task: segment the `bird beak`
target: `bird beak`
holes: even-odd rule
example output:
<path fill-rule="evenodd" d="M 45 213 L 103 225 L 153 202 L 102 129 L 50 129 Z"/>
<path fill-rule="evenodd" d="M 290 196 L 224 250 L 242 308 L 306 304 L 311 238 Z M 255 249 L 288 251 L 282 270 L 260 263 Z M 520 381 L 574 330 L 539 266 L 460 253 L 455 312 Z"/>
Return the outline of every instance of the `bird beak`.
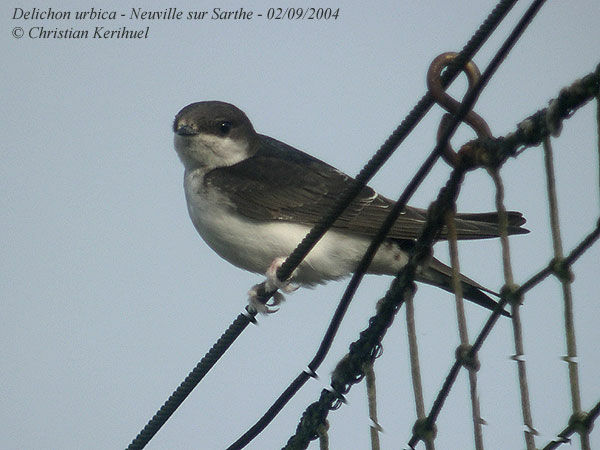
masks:
<path fill-rule="evenodd" d="M 175 130 L 175 133 L 181 136 L 192 136 L 197 134 L 196 130 L 192 127 L 188 125 L 183 124 L 178 126 L 177 126 Z"/>

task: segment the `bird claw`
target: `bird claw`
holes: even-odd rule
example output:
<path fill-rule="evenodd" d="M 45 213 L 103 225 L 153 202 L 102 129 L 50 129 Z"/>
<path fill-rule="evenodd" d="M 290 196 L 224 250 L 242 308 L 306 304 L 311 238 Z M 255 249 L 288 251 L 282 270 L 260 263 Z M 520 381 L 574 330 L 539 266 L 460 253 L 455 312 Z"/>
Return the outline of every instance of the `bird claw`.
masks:
<path fill-rule="evenodd" d="M 285 300 L 284 295 L 278 291 L 280 290 L 286 293 L 290 293 L 298 289 L 300 286 L 289 281 L 280 281 L 277 276 L 277 271 L 285 261 L 285 257 L 278 257 L 273 260 L 266 273 L 266 281 L 253 286 L 248 292 L 248 303 L 259 312 L 263 314 L 271 314 L 277 312 L 281 303 Z M 273 292 L 272 296 L 266 302 L 264 299 L 265 292 Z"/>
<path fill-rule="evenodd" d="M 248 301 L 249 305 L 253 307 L 258 312 L 262 314 L 271 314 L 276 312 L 279 310 L 279 306 L 284 300 L 285 302 L 285 297 L 279 292 L 274 292 L 272 296 L 268 301 L 264 302 L 258 292 L 264 291 L 263 283 L 260 283 L 253 286 L 248 292 Z"/>

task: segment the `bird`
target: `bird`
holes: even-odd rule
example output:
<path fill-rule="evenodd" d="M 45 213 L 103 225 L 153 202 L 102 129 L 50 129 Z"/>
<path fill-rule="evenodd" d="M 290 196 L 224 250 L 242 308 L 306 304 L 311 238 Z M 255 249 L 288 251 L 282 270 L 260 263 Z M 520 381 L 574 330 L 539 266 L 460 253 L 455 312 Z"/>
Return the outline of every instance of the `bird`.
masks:
<path fill-rule="evenodd" d="M 302 286 L 310 287 L 343 278 L 353 273 L 373 237 L 394 205 L 393 201 L 365 186 L 295 270 L 287 281 L 277 280 L 276 270 L 323 215 L 327 213 L 354 179 L 336 168 L 279 140 L 256 132 L 247 115 L 233 104 L 220 101 L 202 101 L 187 105 L 176 114 L 173 124 L 175 150 L 184 166 L 184 189 L 189 216 L 197 231 L 208 246 L 229 263 L 248 271 L 266 275 L 272 285 L 288 293 Z M 396 275 L 408 262 L 409 254 L 426 220 L 427 210 L 406 206 L 372 260 L 367 273 L 383 275 Z M 499 237 L 498 216 L 496 212 L 482 213 L 458 213 L 455 220 L 458 239 L 483 239 Z M 450 267 L 433 257 L 417 271 L 416 280 L 453 292 Z M 493 311 L 498 303 L 487 294 L 498 295 L 461 273 L 460 280 L 464 298 Z M 520 212 L 508 211 L 508 234 L 529 233 L 522 225 L 527 221 Z M 256 290 L 250 290 L 250 303 L 257 307 Z M 447 231 L 443 229 L 437 239 L 447 239 Z M 263 312 L 273 312 L 263 304 Z"/>

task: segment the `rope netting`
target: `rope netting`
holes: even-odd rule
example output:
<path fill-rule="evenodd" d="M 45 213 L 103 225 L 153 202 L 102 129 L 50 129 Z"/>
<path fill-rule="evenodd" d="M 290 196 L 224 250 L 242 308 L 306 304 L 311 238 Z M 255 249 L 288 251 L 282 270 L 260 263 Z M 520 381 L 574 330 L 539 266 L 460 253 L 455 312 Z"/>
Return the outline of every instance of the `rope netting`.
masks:
<path fill-rule="evenodd" d="M 524 295 L 552 274 L 560 281 L 563 295 L 564 325 L 571 403 L 571 419 L 544 448 L 551 449 L 569 441 L 571 435 L 578 433 L 582 450 L 590 449 L 589 433 L 600 411 L 600 405 L 582 401 L 578 368 L 571 269 L 573 264 L 600 237 L 600 207 L 596 227 L 565 253 L 560 225 L 553 152 L 551 139 L 559 136 L 564 121 L 593 98 L 599 103 L 600 67 L 563 90 L 549 105 L 519 123 L 515 131 L 502 137 L 493 137 L 484 120 L 471 111 L 480 93 L 544 2 L 534 1 L 481 76 L 470 67 L 470 60 L 516 2 L 502 0 L 459 54 L 444 55 L 431 66 L 436 68 L 428 77 L 429 91 L 356 177 L 355 185 L 340 195 L 340 201 L 311 231 L 279 269 L 277 277 L 286 280 L 302 260 L 427 112 L 436 101 L 450 112 L 440 126 L 437 145 L 411 180 L 370 245 L 348 285 L 314 358 L 256 423 L 228 448 L 242 448 L 255 438 L 309 379 L 314 378 L 329 349 L 346 311 L 374 255 L 398 216 L 437 160 L 442 157 L 453 167 L 450 176 L 429 209 L 427 221 L 409 256 L 409 261 L 393 280 L 387 292 L 377 303 L 376 312 L 332 373 L 330 386 L 322 390 L 319 398 L 304 411 L 294 435 L 289 438 L 285 448 L 306 448 L 312 440 L 319 438 L 322 449 L 329 447 L 327 415 L 342 405 L 351 387 L 366 378 L 372 449 L 378 449 L 381 427 L 378 422 L 374 362 L 381 353 L 383 339 L 402 305 L 406 304 L 406 319 L 416 417 L 407 446 L 414 447 L 422 440 L 427 450 L 435 448 L 436 422 L 461 370 L 465 369 L 468 375 L 474 448 L 484 449 L 477 371 L 480 367 L 478 353 L 507 305 L 510 309 L 514 350 L 524 430 L 523 437 L 527 450 L 536 449 L 536 431 L 532 416 L 524 344 L 520 307 L 526 299 Z M 497 306 L 473 340 L 469 335 L 461 291 L 459 257 L 454 219 L 456 204 L 465 176 L 476 170 L 487 171 L 493 183 L 498 217 L 504 283 Z M 454 290 L 459 341 L 454 360 L 431 406 L 428 410 L 424 398 L 413 298 L 416 291 L 415 276 L 432 255 L 432 249 L 443 226 L 447 229 Z M 500 170 L 507 161 L 517 158 L 531 147 L 543 148 L 553 258 L 533 275 L 518 285 L 511 257 L 507 215 L 504 203 L 504 185 Z M 245 328 L 255 320 L 256 311 L 250 306 L 234 322 L 127 448 L 143 448 L 153 437 Z M 462 102 L 449 107 L 439 100 L 445 88 L 463 71 L 469 76 L 470 86 Z M 447 144 L 461 122 L 468 123 L 477 133 L 478 138 L 463 145 L 457 153 Z M 262 283 L 258 292 L 265 302 L 274 294 Z M 584 404 L 592 407 L 587 413 L 583 408 Z"/>
<path fill-rule="evenodd" d="M 594 72 L 561 91 L 559 96 L 550 102 L 550 106 L 523 120 L 515 132 L 500 138 L 474 140 L 465 145 L 458 154 L 457 163 L 449 179 L 430 209 L 427 223 L 407 266 L 395 279 L 387 293 L 378 303 L 378 311 L 369 321 L 369 327 L 361 332 L 359 339 L 351 344 L 349 352 L 339 363 L 331 378 L 331 389 L 324 389 L 319 399 L 305 410 L 295 434 L 289 440 L 285 449 L 305 448 L 311 440 L 324 431 L 328 413 L 339 408 L 344 395 L 368 373 L 363 369 L 370 366 L 380 352 L 382 339 L 402 304 L 406 304 L 407 325 L 417 417 L 408 446 L 413 447 L 422 439 L 427 448 L 434 448 L 435 423 L 461 368 L 466 368 L 469 373 L 475 448 L 484 448 L 481 433 L 482 420 L 479 413 L 476 372 L 479 368 L 477 354 L 501 314 L 500 308 L 494 311 L 471 345 L 466 331 L 462 295 L 458 278 L 458 255 L 453 220 L 456 202 L 465 173 L 479 167 L 487 169 L 494 182 L 496 190 L 496 205 L 500 220 L 502 259 L 505 283 L 501 293 L 500 307 L 510 305 L 511 309 L 515 354 L 521 401 L 525 443 L 528 450 L 537 448 L 534 438 L 537 433 L 533 425 L 527 379 L 522 325 L 519 310 L 525 299 L 524 294 L 537 286 L 549 275 L 555 275 L 562 283 L 564 304 L 564 333 L 568 351 L 566 359 L 569 369 L 569 388 L 571 393 L 572 415 L 565 429 L 557 433 L 557 438 L 543 448 L 551 449 L 568 442 L 572 433 L 579 433 L 582 449 L 590 449 L 589 434 L 595 420 L 600 413 L 600 403 L 595 404 L 588 412 L 582 411 L 573 316 L 573 300 L 570 287 L 572 280 L 571 267 L 578 258 L 595 243 L 600 235 L 600 208 L 596 226 L 564 257 L 562 248 L 550 137 L 559 135 L 563 121 L 595 96 L 599 102 L 600 66 Z M 456 361 L 450 369 L 429 413 L 425 416 L 413 309 L 414 281 L 416 269 L 430 254 L 437 233 L 444 225 L 448 226 L 452 267 L 455 281 L 458 324 L 461 343 L 456 352 Z M 499 170 L 508 158 L 518 157 L 525 149 L 543 144 L 554 258 L 544 267 L 520 285 L 515 284 L 511 261 L 504 204 L 504 188 Z M 375 411 L 371 409 L 372 429 L 378 429 Z M 598 117 L 600 134 L 600 111 Z"/>

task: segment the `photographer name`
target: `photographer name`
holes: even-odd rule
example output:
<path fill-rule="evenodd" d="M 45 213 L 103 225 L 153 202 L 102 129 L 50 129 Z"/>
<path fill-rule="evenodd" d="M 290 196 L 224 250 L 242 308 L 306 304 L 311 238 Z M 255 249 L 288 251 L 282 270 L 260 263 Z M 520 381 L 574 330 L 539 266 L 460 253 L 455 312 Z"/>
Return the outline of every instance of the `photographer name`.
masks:
<path fill-rule="evenodd" d="M 149 35 L 149 26 L 142 29 L 130 29 L 124 26 L 114 29 L 108 29 L 102 26 L 96 26 L 93 30 L 83 29 L 76 29 L 72 27 L 60 29 L 58 28 L 49 28 L 41 26 L 30 27 L 27 34 L 29 38 L 34 39 L 147 39 Z"/>

